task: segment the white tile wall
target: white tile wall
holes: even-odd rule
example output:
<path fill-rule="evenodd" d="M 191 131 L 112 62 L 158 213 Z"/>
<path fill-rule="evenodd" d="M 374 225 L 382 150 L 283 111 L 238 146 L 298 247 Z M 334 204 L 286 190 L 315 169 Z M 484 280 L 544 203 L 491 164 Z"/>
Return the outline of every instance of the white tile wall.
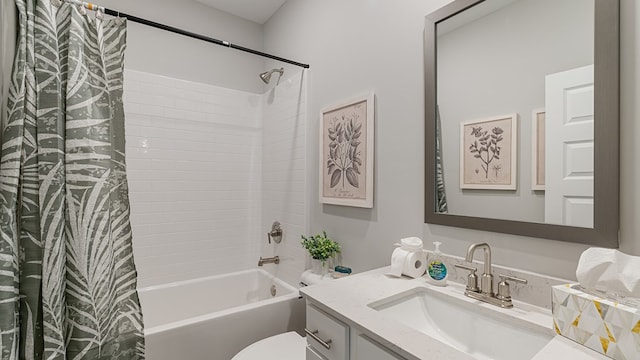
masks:
<path fill-rule="evenodd" d="M 300 243 L 300 235 L 307 233 L 306 173 L 307 85 L 308 72 L 300 72 L 271 89 L 263 95 L 263 119 L 262 190 L 262 223 L 265 234 L 275 219 L 281 223 L 284 234 L 282 244 L 268 244 L 265 237 L 262 243 L 262 253 L 267 256 L 278 255 L 281 260 L 279 265 L 270 265 L 264 266 L 278 277 L 295 286 L 299 283 L 300 275 L 305 267 L 305 252 Z"/>
<path fill-rule="evenodd" d="M 126 116 L 127 166 L 130 189 L 135 258 L 139 275 L 139 287 L 159 284 L 256 267 L 258 256 L 280 255 L 282 262 L 278 265 L 266 265 L 267 269 L 291 284 L 297 284 L 300 273 L 304 270 L 304 252 L 299 243 L 300 234 L 306 233 L 305 175 L 306 171 L 306 85 L 302 72 L 264 94 L 259 95 L 140 72 L 126 70 L 124 98 Z M 266 233 L 275 219 L 281 222 L 285 232 L 283 244 L 267 245 Z"/>
<path fill-rule="evenodd" d="M 259 252 L 255 240 L 260 221 L 261 155 L 261 96 L 253 94 L 127 70 L 125 74 L 124 102 L 126 115 L 127 165 L 131 202 L 131 221 L 133 230 L 135 258 L 139 275 L 139 287 L 240 270 L 253 266 Z"/>

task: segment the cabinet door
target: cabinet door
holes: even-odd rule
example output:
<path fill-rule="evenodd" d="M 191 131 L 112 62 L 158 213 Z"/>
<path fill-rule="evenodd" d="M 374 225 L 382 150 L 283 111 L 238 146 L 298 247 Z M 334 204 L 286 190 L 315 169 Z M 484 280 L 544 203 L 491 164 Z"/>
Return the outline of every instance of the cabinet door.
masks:
<path fill-rule="evenodd" d="M 391 352 L 375 342 L 364 335 L 359 335 L 356 340 L 356 359 L 353 360 L 403 360 L 405 359 Z"/>

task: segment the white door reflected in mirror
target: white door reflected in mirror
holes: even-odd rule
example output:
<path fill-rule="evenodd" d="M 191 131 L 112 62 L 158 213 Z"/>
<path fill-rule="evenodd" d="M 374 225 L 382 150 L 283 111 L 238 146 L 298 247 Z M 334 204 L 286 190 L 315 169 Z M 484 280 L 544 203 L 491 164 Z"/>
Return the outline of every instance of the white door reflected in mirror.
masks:
<path fill-rule="evenodd" d="M 591 65 L 546 76 L 545 90 L 546 116 L 545 133 L 546 145 L 545 206 L 545 223 L 593 228 L 594 136 L 594 69 Z"/>

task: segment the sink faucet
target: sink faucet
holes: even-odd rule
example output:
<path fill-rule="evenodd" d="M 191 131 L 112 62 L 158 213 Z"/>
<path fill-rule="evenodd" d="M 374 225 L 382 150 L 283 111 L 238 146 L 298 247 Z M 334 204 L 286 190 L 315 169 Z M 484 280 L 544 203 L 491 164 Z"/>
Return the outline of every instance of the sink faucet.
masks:
<path fill-rule="evenodd" d="M 498 292 L 494 295 L 493 288 L 493 276 L 491 266 L 491 251 L 490 246 L 486 243 L 476 243 L 469 246 L 466 256 L 466 262 L 473 263 L 474 252 L 478 249 L 484 249 L 484 272 L 481 277 L 481 286 L 478 288 L 477 281 L 476 268 L 469 266 L 458 264 L 454 266 L 470 271 L 467 280 L 467 285 L 465 291 L 465 295 L 471 298 L 505 308 L 513 308 L 513 303 L 510 294 L 510 285 L 507 280 L 516 282 L 526 284 L 527 280 L 508 275 L 499 274 L 500 280 L 498 287 Z"/>
<path fill-rule="evenodd" d="M 466 256 L 465 260 L 470 263 L 474 262 L 473 261 L 474 254 L 477 249 L 484 249 L 484 272 L 481 277 L 481 284 L 480 289 L 482 294 L 493 296 L 493 276 L 491 266 L 491 251 L 490 246 L 486 243 L 476 243 L 469 246 Z"/>

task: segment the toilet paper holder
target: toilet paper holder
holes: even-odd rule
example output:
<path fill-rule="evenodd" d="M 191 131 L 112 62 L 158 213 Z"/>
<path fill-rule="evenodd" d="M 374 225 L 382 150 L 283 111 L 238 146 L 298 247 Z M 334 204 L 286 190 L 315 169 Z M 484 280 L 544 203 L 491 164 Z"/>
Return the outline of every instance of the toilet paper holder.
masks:
<path fill-rule="evenodd" d="M 282 238 L 283 232 L 281 228 L 281 224 L 277 221 L 273 221 L 272 227 L 271 231 L 267 233 L 268 241 L 270 245 L 272 238 L 275 243 L 279 244 L 282 240 Z"/>

